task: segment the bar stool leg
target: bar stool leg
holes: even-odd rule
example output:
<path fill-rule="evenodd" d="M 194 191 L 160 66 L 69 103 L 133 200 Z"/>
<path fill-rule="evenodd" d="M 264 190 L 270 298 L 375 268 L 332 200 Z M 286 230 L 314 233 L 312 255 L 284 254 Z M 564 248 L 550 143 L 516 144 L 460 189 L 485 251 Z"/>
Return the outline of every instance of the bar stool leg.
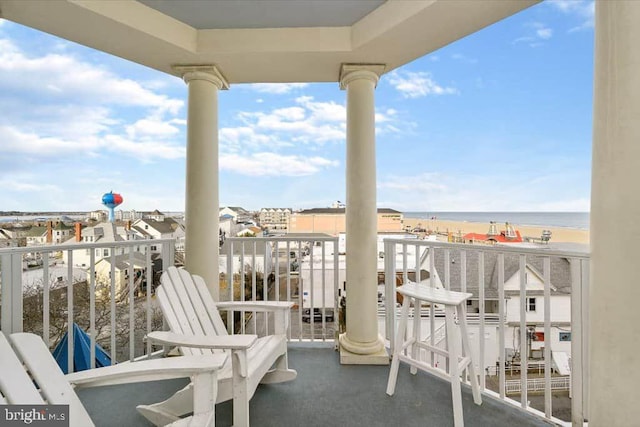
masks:
<path fill-rule="evenodd" d="M 473 396 L 475 404 L 480 405 L 482 401 L 478 378 L 472 353 L 471 353 L 468 336 L 466 317 L 460 305 L 457 308 L 458 317 L 460 325 L 460 330 L 462 338 L 463 353 L 463 357 L 468 356 L 470 360 L 468 369 L 471 377 L 471 384 Z M 479 338 L 483 340 L 483 337 Z"/>
<path fill-rule="evenodd" d="M 459 363 L 458 345 L 456 345 L 456 329 L 454 319 L 454 315 L 455 307 L 446 304 L 445 309 L 445 317 L 447 332 L 447 336 L 449 367 L 449 374 L 451 383 L 452 399 L 454 418 L 454 427 L 464 427 L 464 422 L 462 404 Z"/>
<path fill-rule="evenodd" d="M 396 336 L 396 341 L 394 349 L 393 357 L 389 375 L 386 393 L 390 396 L 394 395 L 399 365 L 399 356 L 404 345 L 404 339 L 408 318 L 409 307 L 411 298 L 407 296 L 404 296 L 401 314 L 401 317 Z"/>

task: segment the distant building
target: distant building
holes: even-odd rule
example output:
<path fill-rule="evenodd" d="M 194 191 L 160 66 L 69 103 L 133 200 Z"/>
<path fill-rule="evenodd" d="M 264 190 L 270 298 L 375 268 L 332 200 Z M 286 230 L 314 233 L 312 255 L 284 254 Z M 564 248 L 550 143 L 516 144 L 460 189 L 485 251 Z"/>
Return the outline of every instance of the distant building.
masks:
<path fill-rule="evenodd" d="M 468 233 L 463 236 L 463 241 L 466 243 L 485 243 L 489 244 L 502 243 L 520 243 L 524 241 L 519 231 L 514 229 L 514 227 L 508 223 L 505 224 L 505 230 L 498 232 L 495 222 L 491 222 L 489 230 L 486 234 L 474 233 Z"/>
<path fill-rule="evenodd" d="M 104 222 L 96 225 L 82 229 L 80 223 L 76 223 L 73 237 L 64 243 L 69 244 L 92 243 L 103 243 L 106 247 L 110 243 L 131 240 L 143 240 L 140 236 L 123 226 L 118 226 L 114 223 L 108 222 Z M 94 251 L 96 264 L 101 259 L 111 256 L 111 248 L 105 247 L 101 248 L 72 250 L 73 266 L 86 267 L 90 266 L 90 259 L 91 251 Z M 115 249 L 115 255 L 120 255 L 128 253 L 128 248 L 121 247 Z M 63 260 L 67 265 L 68 261 L 68 251 L 63 251 Z M 132 248 L 135 251 L 145 250 L 139 246 Z"/>
<path fill-rule="evenodd" d="M 92 219 L 99 222 L 106 221 L 108 217 L 107 211 L 103 210 L 96 210 L 88 213 L 89 220 L 90 219 Z"/>
<path fill-rule="evenodd" d="M 245 228 L 244 228 L 237 233 L 236 234 L 237 237 L 262 237 L 263 235 L 263 231 L 260 227 L 250 226 Z"/>
<path fill-rule="evenodd" d="M 116 210 L 115 213 L 115 217 L 116 221 L 128 221 L 126 220 L 134 221 L 142 218 L 142 213 L 135 210 L 131 210 L 127 211 L 123 210 Z"/>
<path fill-rule="evenodd" d="M 39 226 L 32 226 L 26 233 L 26 246 L 33 246 L 44 245 L 47 241 L 47 227 Z"/>
<path fill-rule="evenodd" d="M 158 210 L 157 209 L 152 212 L 146 213 L 145 212 L 142 216 L 143 219 L 147 219 L 154 220 L 160 222 L 164 221 L 166 217 L 166 215 Z"/>
<path fill-rule="evenodd" d="M 139 252 L 135 252 L 130 256 L 128 253 L 116 256 L 114 268 L 115 274 L 114 282 L 116 295 L 121 296 L 128 291 L 129 275 L 131 260 L 133 260 L 134 290 L 141 290 L 141 284 L 144 279 L 145 268 L 147 267 L 145 255 Z M 111 275 L 111 257 L 100 259 L 95 265 L 95 272 L 97 283 L 110 283 Z"/>
<path fill-rule="evenodd" d="M 166 217 L 157 211 L 149 215 L 147 215 L 143 218 L 135 221 L 131 226 L 131 230 L 142 239 L 174 239 L 176 242 L 176 250 L 180 251 L 184 250 L 185 228 L 183 223 L 171 217 Z M 151 249 L 152 253 L 160 253 L 162 249 L 160 245 L 155 246 L 151 244 Z"/>
<path fill-rule="evenodd" d="M 226 206 L 228 207 L 222 207 L 219 212 L 219 216 L 222 217 L 226 215 L 230 215 L 236 223 L 243 223 L 247 222 L 252 221 L 252 214 L 248 211 L 241 207 L 232 207 Z"/>
<path fill-rule="evenodd" d="M 294 233 L 324 233 L 335 236 L 346 231 L 346 221 L 345 208 L 315 208 L 293 213 L 291 217 L 289 232 Z M 377 208 L 377 232 L 402 232 L 403 214 L 397 210 L 386 208 Z"/>
<path fill-rule="evenodd" d="M 282 232 L 286 233 L 289 229 L 289 224 L 292 211 L 290 208 L 263 208 L 260 210 L 259 219 L 260 225 L 270 231 Z"/>

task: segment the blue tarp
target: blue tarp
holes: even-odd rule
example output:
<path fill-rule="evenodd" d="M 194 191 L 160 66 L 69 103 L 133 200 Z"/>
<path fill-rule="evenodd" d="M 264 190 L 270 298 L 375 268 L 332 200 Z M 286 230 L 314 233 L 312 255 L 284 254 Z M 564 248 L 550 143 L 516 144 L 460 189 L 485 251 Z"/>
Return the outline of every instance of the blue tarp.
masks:
<path fill-rule="evenodd" d="M 90 344 L 91 346 L 90 336 L 74 322 L 73 327 L 74 357 L 73 360 L 75 372 L 89 369 L 91 368 L 90 351 Z M 66 332 L 54 350 L 53 355 L 61 369 L 66 375 L 68 372 L 68 332 Z M 100 345 L 95 344 L 95 367 L 111 366 L 111 360 L 109 355 Z"/>

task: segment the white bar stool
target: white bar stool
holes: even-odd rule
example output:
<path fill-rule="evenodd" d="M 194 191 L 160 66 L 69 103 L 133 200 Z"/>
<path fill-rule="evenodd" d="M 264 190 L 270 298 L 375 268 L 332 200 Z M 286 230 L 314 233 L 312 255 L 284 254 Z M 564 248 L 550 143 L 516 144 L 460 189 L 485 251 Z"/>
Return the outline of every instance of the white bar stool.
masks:
<path fill-rule="evenodd" d="M 452 397 L 455 427 L 465 426 L 462 407 L 460 374 L 468 367 L 471 379 L 471 383 L 474 402 L 479 406 L 482 402 L 481 395 L 475 366 L 473 362 L 469 344 L 466 317 L 463 310 L 463 305 L 472 294 L 439 289 L 429 286 L 410 282 L 396 289 L 404 297 L 400 319 L 386 393 L 390 396 L 394 394 L 400 360 L 410 365 L 412 375 L 417 372 L 417 368 L 436 375 L 451 382 Z M 422 301 L 443 305 L 445 309 L 446 335 L 447 349 L 443 350 L 420 340 L 418 322 L 420 321 L 418 308 Z M 433 355 L 437 354 L 447 358 L 448 371 L 419 360 L 419 349 L 425 349 Z M 415 321 L 413 335 L 404 340 L 407 325 L 410 303 L 414 300 L 414 314 L 418 317 Z M 458 329 L 461 334 L 462 351 L 459 355 L 459 346 Z M 460 328 L 456 327 L 454 316 L 456 309 Z M 412 349 L 405 354 L 405 350 L 410 347 Z"/>

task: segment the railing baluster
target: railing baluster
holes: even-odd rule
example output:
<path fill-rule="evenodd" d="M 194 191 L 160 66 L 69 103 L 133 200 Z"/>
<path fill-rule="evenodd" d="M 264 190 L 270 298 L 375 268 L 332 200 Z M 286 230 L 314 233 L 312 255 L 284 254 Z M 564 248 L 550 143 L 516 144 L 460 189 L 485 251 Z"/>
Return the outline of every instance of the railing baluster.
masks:
<path fill-rule="evenodd" d="M 111 323 L 110 336 L 110 343 L 111 365 L 117 364 L 116 339 L 116 287 L 115 274 L 116 260 L 115 262 L 116 251 L 116 247 L 110 247 L 110 279 L 109 283 L 110 289 L 109 296 L 110 294 L 110 319 Z"/>
<path fill-rule="evenodd" d="M 582 426 L 584 421 L 583 406 L 583 332 L 583 322 L 582 303 L 583 299 L 582 272 L 580 260 L 573 258 L 570 261 L 571 277 L 572 281 L 571 288 L 571 314 L 572 324 L 571 347 L 571 384 L 570 388 L 571 398 L 571 410 L 572 424 L 575 426 Z"/>
<path fill-rule="evenodd" d="M 546 418 L 551 418 L 552 414 L 551 373 L 551 298 L 550 294 L 551 286 L 550 274 L 551 266 L 551 261 L 550 257 L 543 257 L 543 264 L 544 296 L 544 334 L 545 338 L 544 343 L 545 379 L 545 385 L 544 389 L 545 397 L 545 401 L 544 410 Z"/>
<path fill-rule="evenodd" d="M 129 293 L 129 357 L 130 361 L 133 361 L 135 357 L 135 329 L 134 284 L 135 273 L 134 264 L 134 259 L 133 255 L 134 251 L 134 247 L 132 245 L 129 249 L 129 265 L 127 269 L 129 273 L 128 281 Z"/>
<path fill-rule="evenodd" d="M 151 296 L 153 289 L 153 269 L 151 261 L 151 251 L 149 247 L 146 247 L 145 256 L 146 256 L 145 263 L 145 268 L 144 277 L 145 282 L 146 314 L 146 329 L 147 333 L 152 332 L 151 305 Z M 152 352 L 151 344 L 151 340 L 147 340 L 146 345 L 146 353 L 149 358 Z"/>
<path fill-rule="evenodd" d="M 325 295 L 326 291 L 325 264 L 325 246 L 322 242 L 321 253 L 321 290 L 321 326 L 322 330 L 321 339 L 324 343 L 326 332 L 326 299 Z M 311 249 L 310 253 L 313 263 L 313 248 L 315 245 L 315 239 L 311 243 Z"/>
<path fill-rule="evenodd" d="M 478 285 L 479 289 L 479 330 L 478 334 L 479 346 L 479 358 L 478 358 L 480 378 L 480 390 L 486 390 L 486 370 L 483 368 L 486 366 L 485 361 L 485 284 L 485 253 L 480 250 L 478 259 L 479 267 L 478 273 L 479 277 Z"/>
<path fill-rule="evenodd" d="M 505 387 L 506 375 L 505 371 L 506 363 L 505 327 L 505 301 L 504 278 L 504 253 L 500 252 L 498 255 L 498 282 L 499 326 L 499 343 L 498 347 L 499 351 L 499 394 L 501 399 L 505 399 L 506 393 Z"/>
<path fill-rule="evenodd" d="M 95 265 L 95 249 L 90 249 L 89 289 L 90 317 L 90 345 L 91 369 L 95 368 L 95 357 L 96 335 L 95 321 L 96 321 L 95 315 L 96 305 L 96 288 Z"/>
<path fill-rule="evenodd" d="M 43 289 L 43 339 L 48 349 L 50 346 L 50 305 L 49 272 L 49 253 L 45 251 L 42 255 L 43 263 L 43 277 L 42 281 Z"/>
<path fill-rule="evenodd" d="M 74 372 L 74 366 L 73 362 L 74 350 L 73 321 L 73 315 L 74 309 L 73 304 L 74 300 L 73 295 L 73 251 L 69 250 L 68 253 L 67 278 L 67 327 L 68 359 L 67 363 L 68 369 L 68 373 Z"/>
<path fill-rule="evenodd" d="M 526 279 L 526 255 L 522 254 L 519 257 L 519 267 L 520 299 L 520 363 L 521 385 L 522 389 L 521 398 L 521 405 L 524 409 L 528 409 L 527 384 L 528 369 L 527 338 L 528 333 L 526 323 L 527 304 Z"/>
<path fill-rule="evenodd" d="M 310 321 L 311 341 L 313 342 L 315 338 L 315 311 L 314 290 L 315 284 L 313 254 L 313 246 L 311 246 L 309 256 L 310 286 L 310 290 L 309 297 L 310 305 L 309 309 L 310 311 L 309 315 Z"/>

